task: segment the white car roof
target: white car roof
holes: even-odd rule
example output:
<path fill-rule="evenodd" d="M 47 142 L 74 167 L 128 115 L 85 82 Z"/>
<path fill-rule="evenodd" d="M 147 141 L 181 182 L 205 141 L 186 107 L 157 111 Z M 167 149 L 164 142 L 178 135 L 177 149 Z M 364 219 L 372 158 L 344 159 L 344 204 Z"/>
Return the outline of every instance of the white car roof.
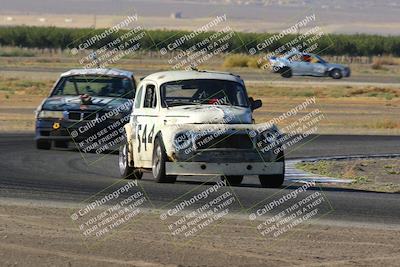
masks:
<path fill-rule="evenodd" d="M 149 75 L 145 77 L 142 81 L 152 81 L 156 82 L 160 85 L 167 82 L 183 80 L 196 79 L 210 79 L 225 80 L 237 82 L 244 85 L 244 83 L 240 76 L 225 72 L 203 71 L 189 70 L 191 71 L 167 71 L 154 73 Z"/>
<path fill-rule="evenodd" d="M 133 72 L 117 69 L 111 69 L 97 68 L 87 69 L 81 68 L 83 69 L 72 69 L 68 71 L 61 74 L 61 77 L 65 77 L 79 75 L 101 75 L 108 76 L 106 75 L 113 76 L 121 76 L 130 78 L 133 76 Z"/>

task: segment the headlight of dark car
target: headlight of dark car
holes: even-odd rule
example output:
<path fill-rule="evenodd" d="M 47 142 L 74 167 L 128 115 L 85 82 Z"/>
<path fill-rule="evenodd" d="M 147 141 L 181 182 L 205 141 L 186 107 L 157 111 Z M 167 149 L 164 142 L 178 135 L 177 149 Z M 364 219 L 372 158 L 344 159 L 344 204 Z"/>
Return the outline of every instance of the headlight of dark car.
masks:
<path fill-rule="evenodd" d="M 42 119 L 46 118 L 59 119 L 63 118 L 63 111 L 54 111 L 46 110 L 42 110 L 38 112 L 37 117 L 37 118 Z"/>

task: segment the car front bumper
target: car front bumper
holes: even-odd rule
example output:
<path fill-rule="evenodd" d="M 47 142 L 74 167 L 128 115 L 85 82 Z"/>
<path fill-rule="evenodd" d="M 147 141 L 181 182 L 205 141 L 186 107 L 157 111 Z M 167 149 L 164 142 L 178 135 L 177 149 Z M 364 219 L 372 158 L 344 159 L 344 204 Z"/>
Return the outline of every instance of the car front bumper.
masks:
<path fill-rule="evenodd" d="M 200 162 L 166 162 L 166 174 L 169 175 L 278 175 L 284 173 L 284 162 L 253 162 L 231 163 L 222 163 Z"/>
<path fill-rule="evenodd" d="M 95 136 L 101 131 L 111 125 L 118 120 L 109 119 L 83 132 L 81 127 L 84 127 L 87 121 L 71 121 L 59 119 L 37 119 L 35 127 L 35 140 L 44 140 L 67 141 L 72 141 L 79 142 L 84 141 L 93 136 Z M 59 124 L 57 128 L 54 127 L 55 124 Z"/>
<path fill-rule="evenodd" d="M 343 72 L 343 76 L 346 77 L 350 77 L 351 75 L 351 69 L 349 68 L 345 68 L 345 70 Z"/>

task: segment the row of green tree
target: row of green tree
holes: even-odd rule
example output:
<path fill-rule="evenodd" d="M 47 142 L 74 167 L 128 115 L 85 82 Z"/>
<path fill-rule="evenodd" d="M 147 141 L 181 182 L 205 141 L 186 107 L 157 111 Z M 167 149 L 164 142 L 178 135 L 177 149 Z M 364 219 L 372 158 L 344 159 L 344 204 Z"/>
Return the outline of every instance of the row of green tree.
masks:
<path fill-rule="evenodd" d="M 5 46 L 14 46 L 32 48 L 58 48 L 65 49 L 88 45 L 92 49 L 97 49 L 106 45 L 120 37 L 127 34 L 128 30 L 121 30 L 109 34 L 105 34 L 106 29 L 75 29 L 69 28 L 47 27 L 16 26 L 14 27 L 0 27 L 0 45 Z M 370 56 L 387 54 L 400 56 L 400 36 L 388 36 L 357 34 L 350 35 L 338 34 L 324 34 L 315 41 L 318 45 L 321 54 L 336 55 L 365 56 Z M 275 35 L 271 33 L 249 33 L 237 32 L 228 40 L 230 52 L 244 53 L 248 53 L 250 49 L 255 48 L 257 52 L 271 52 L 293 40 L 299 36 L 293 35 L 287 35 L 269 44 L 265 48 L 260 45 L 256 46 Z M 187 31 L 157 30 L 146 30 L 144 36 L 140 40 L 141 48 L 149 50 L 158 50 L 169 45 L 184 36 L 188 36 L 191 32 Z M 213 31 L 190 36 L 184 43 L 179 43 L 179 49 L 187 49 L 213 35 Z M 90 39 L 97 36 L 97 41 L 91 42 Z"/>

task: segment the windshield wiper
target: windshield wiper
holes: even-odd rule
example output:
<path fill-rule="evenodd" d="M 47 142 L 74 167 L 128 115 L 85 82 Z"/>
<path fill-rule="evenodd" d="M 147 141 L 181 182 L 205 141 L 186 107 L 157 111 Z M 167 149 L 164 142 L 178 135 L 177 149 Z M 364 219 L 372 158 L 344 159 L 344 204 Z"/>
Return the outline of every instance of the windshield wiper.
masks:
<path fill-rule="evenodd" d="M 177 106 L 192 105 L 199 105 L 198 103 L 188 102 L 172 102 L 174 103 L 170 103 L 171 108 L 173 106 Z"/>

